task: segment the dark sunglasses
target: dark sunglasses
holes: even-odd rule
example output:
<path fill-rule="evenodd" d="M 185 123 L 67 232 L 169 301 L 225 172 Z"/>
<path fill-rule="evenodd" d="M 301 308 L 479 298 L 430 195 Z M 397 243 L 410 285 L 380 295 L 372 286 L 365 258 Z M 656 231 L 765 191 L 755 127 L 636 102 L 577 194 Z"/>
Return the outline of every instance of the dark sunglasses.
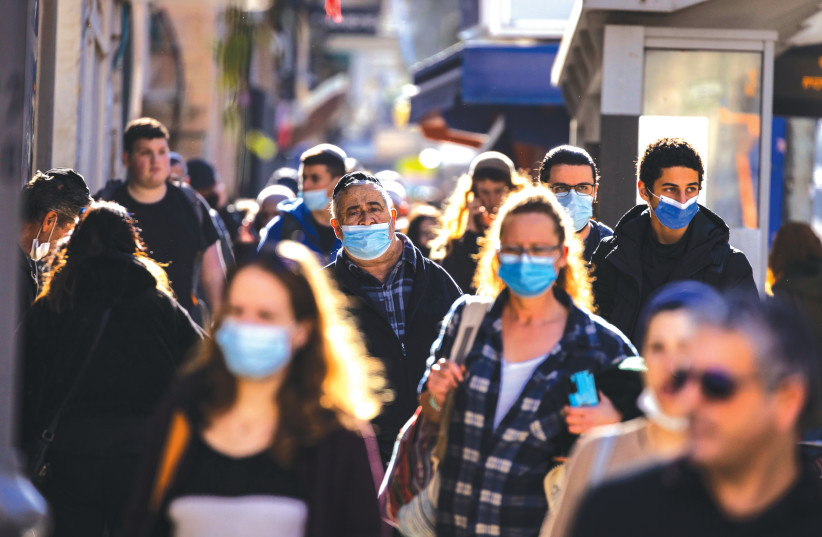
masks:
<path fill-rule="evenodd" d="M 718 369 L 710 369 L 703 371 L 696 371 L 688 369 L 679 369 L 674 372 L 669 382 L 670 392 L 675 393 L 681 391 L 691 379 L 699 383 L 702 396 L 707 400 L 716 401 L 724 401 L 733 397 L 745 381 L 754 379 L 754 374 L 736 377 L 725 371 Z"/>

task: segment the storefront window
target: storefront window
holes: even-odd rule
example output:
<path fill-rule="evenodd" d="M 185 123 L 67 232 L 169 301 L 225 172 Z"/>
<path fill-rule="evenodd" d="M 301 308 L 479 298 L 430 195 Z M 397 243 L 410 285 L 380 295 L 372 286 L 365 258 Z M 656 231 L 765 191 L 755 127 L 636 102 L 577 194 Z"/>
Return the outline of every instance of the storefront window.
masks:
<path fill-rule="evenodd" d="M 655 134 L 688 137 L 691 133 L 694 145 L 701 151 L 706 165 L 705 203 L 722 217 L 731 228 L 758 229 L 759 169 L 759 156 L 761 125 L 761 75 L 762 55 L 756 52 L 653 50 L 646 50 L 644 74 L 643 116 L 654 116 Z M 665 123 L 665 117 L 671 118 L 668 133 L 657 126 Z M 701 118 L 688 122 L 674 118 Z M 682 125 L 693 125 L 692 129 L 683 129 Z"/>

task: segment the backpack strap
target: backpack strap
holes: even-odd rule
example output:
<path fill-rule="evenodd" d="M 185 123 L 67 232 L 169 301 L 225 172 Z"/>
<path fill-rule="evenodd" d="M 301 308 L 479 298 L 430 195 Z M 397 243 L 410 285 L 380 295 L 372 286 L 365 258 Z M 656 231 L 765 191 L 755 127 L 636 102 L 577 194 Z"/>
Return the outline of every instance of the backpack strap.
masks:
<path fill-rule="evenodd" d="M 153 512 L 158 511 L 175 475 L 180 461 L 188 446 L 191 434 L 191 427 L 183 412 L 178 410 L 174 412 L 166 439 L 165 446 L 158 465 L 153 488 L 149 503 L 149 510 Z"/>
<path fill-rule="evenodd" d="M 723 273 L 726 262 L 731 252 L 731 248 L 728 244 L 722 249 L 714 263 L 713 263 L 706 268 L 703 274 L 703 282 L 717 289 L 719 288 L 721 277 Z"/>
<path fill-rule="evenodd" d="M 202 208 L 205 203 L 207 207 L 207 202 L 191 187 L 187 184 L 175 179 L 168 182 L 181 191 L 191 207 L 198 224 L 198 229 L 202 227 L 203 220 L 204 218 Z"/>

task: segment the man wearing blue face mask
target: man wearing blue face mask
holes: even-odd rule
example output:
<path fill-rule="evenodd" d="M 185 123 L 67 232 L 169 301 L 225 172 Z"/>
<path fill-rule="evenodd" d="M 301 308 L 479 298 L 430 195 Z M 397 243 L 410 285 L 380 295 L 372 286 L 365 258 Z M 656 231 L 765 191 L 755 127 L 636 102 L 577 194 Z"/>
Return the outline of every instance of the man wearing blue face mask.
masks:
<path fill-rule="evenodd" d="M 300 157 L 299 178 L 299 198 L 282 201 L 277 207 L 280 215 L 272 220 L 262 231 L 259 248 L 266 243 L 273 244 L 286 239 L 299 242 L 318 254 L 323 263 L 333 260 L 341 245 L 331 225 L 329 209 L 331 201 L 331 195 L 338 181 L 345 173 L 346 154 L 339 147 L 329 144 L 320 144 L 304 152 Z"/>
<path fill-rule="evenodd" d="M 583 241 L 584 246 L 583 259 L 589 264 L 600 239 L 614 235 L 611 228 L 593 219 L 593 204 L 596 200 L 599 175 L 596 165 L 590 155 L 583 149 L 568 145 L 563 145 L 554 148 L 547 153 L 541 165 L 539 179 L 549 187 L 572 220 L 578 238 Z"/>
<path fill-rule="evenodd" d="M 640 196 L 648 204 L 635 206 L 623 216 L 615 228 L 613 236 L 603 239 L 593 254 L 594 278 L 593 292 L 599 314 L 634 340 L 638 314 L 654 290 L 671 281 L 686 280 L 702 281 L 720 290 L 756 296 L 757 292 L 750 264 L 743 253 L 729 245 L 729 230 L 722 218 L 696 202 L 703 183 L 704 167 L 700 156 L 687 141 L 676 138 L 662 138 L 648 145 L 637 164 L 638 188 Z"/>
<path fill-rule="evenodd" d="M 395 231 L 396 210 L 392 209 L 391 199 L 379 180 L 363 172 L 353 172 L 342 177 L 333 191 L 331 223 L 344 248 L 326 269 L 351 301 L 351 314 L 357 321 L 369 354 L 383 361 L 390 388 L 394 391 L 394 401 L 385 404 L 382 412 L 373 422 L 383 462 L 388 461 L 399 430 L 417 408 L 417 386 L 423 374 L 431 345 L 438 335 L 440 323 L 452 304 L 462 293 L 451 277 L 440 266 L 426 258 L 405 236 Z"/>

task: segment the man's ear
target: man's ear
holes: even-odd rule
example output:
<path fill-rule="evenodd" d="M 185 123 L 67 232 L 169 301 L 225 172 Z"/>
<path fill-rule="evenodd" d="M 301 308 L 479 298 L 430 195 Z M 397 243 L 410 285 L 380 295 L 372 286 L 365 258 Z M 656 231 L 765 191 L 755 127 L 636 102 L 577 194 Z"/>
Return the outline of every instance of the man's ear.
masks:
<path fill-rule="evenodd" d="M 647 189 L 645 185 L 642 181 L 638 181 L 637 184 L 638 191 L 641 198 L 647 202 L 651 202 L 649 201 L 650 196 Z"/>
<path fill-rule="evenodd" d="M 50 233 L 54 226 L 56 226 L 58 221 L 58 216 L 56 212 L 52 210 L 47 212 L 41 224 L 41 230 L 45 233 Z"/>
<path fill-rule="evenodd" d="M 800 378 L 796 376 L 792 376 L 783 380 L 781 384 L 776 390 L 773 396 L 777 407 L 777 412 L 776 417 L 778 429 L 782 432 L 789 433 L 796 429 L 807 399 L 807 387 L 805 382 Z"/>
<path fill-rule="evenodd" d="M 121 156 L 122 164 L 127 168 L 128 168 L 129 152 L 125 151 L 124 151 Z"/>
<path fill-rule="evenodd" d="M 343 235 L 340 224 L 336 218 L 332 218 L 331 221 L 330 221 L 336 237 L 342 241 Z"/>

